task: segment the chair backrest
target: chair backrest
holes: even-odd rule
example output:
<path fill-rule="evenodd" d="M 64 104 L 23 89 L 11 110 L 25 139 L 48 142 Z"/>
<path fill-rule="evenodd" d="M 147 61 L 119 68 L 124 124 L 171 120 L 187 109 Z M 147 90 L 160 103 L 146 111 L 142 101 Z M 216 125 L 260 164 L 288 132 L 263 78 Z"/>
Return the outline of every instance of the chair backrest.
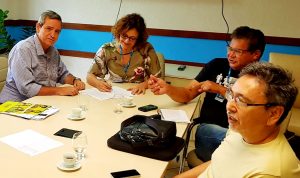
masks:
<path fill-rule="evenodd" d="M 163 54 L 159 52 L 156 52 L 160 65 L 161 69 L 161 78 L 164 79 L 165 75 L 165 60 Z"/>
<path fill-rule="evenodd" d="M 270 60 L 268 60 L 272 63 L 280 66 L 291 72 L 295 80 L 295 84 L 299 91 L 300 91 L 300 55 L 293 55 L 277 53 L 270 53 Z M 298 94 L 295 102 L 293 107 L 300 108 L 300 98 L 299 94 Z"/>
<path fill-rule="evenodd" d="M 0 93 L 2 89 L 5 84 L 7 74 L 8 68 L 8 58 L 5 56 L 0 56 Z"/>
<path fill-rule="evenodd" d="M 280 66 L 291 72 L 292 72 L 295 82 L 296 87 L 300 90 L 300 55 L 293 55 L 277 53 L 270 53 L 269 60 L 272 63 Z M 299 119 L 298 115 L 296 111 L 300 110 L 300 98 L 299 93 L 298 95 L 292 109 L 287 116 L 284 121 L 280 126 L 280 128 L 281 132 L 285 132 L 286 128 L 288 130 L 299 134 L 300 133 L 299 126 Z"/>

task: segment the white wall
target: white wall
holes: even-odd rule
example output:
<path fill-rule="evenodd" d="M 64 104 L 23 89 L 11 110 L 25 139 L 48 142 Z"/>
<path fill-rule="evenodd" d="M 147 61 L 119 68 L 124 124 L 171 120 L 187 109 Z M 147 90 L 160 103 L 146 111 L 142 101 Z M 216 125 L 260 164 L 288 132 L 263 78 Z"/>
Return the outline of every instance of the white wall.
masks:
<path fill-rule="evenodd" d="M 81 78 L 83 81 L 87 81 L 86 80 L 87 73 L 91 65 L 92 65 L 93 59 L 87 58 L 82 59 L 82 58 L 73 57 L 65 56 L 61 56 L 62 61 L 63 61 L 70 73 L 71 73 L 77 77 Z"/>
<path fill-rule="evenodd" d="M 221 0 L 123 0 L 120 16 L 134 12 L 140 13 L 146 20 L 148 27 L 155 28 L 198 31 L 217 32 L 226 32 L 226 27 L 221 15 Z M 238 26 L 245 25 L 261 29 L 266 35 L 271 36 L 289 37 L 300 38 L 300 21 L 299 14 L 300 0 L 224 0 L 225 8 L 225 15 L 230 26 L 230 32 Z M 41 12 L 48 9 L 52 9 L 60 14 L 65 22 L 107 25 L 112 25 L 114 24 L 120 0 L 0 0 L 0 8 L 10 10 L 9 19 L 23 19 L 36 20 L 39 16 Z"/>

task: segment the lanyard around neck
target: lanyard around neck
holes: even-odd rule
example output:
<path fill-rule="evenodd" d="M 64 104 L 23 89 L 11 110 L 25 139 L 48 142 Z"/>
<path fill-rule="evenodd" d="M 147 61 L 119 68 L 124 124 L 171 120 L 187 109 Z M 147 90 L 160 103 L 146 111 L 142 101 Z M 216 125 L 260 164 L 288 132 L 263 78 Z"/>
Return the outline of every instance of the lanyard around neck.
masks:
<path fill-rule="evenodd" d="M 126 74 L 130 65 L 132 56 L 133 54 L 133 49 L 130 53 L 130 58 L 127 64 L 125 66 L 124 64 L 123 70 Z M 120 44 L 120 49 L 121 61 L 123 57 L 123 55 L 126 55 L 124 54 L 123 53 L 122 47 Z M 127 52 L 126 54 L 128 54 Z"/>
<path fill-rule="evenodd" d="M 230 82 L 231 68 L 230 67 L 228 73 L 227 77 L 227 81 L 228 85 L 230 85 L 229 81 Z"/>

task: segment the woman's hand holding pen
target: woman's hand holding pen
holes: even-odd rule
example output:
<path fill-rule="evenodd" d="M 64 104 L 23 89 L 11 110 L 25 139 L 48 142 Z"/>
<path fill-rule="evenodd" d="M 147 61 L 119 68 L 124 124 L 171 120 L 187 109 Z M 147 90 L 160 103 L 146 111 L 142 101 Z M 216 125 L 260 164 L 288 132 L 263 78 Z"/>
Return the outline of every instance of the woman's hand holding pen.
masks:
<path fill-rule="evenodd" d="M 96 88 L 101 91 L 104 92 L 109 92 L 113 89 L 112 88 L 111 84 L 107 81 L 103 79 L 104 80 L 98 80 L 97 85 L 97 87 Z"/>

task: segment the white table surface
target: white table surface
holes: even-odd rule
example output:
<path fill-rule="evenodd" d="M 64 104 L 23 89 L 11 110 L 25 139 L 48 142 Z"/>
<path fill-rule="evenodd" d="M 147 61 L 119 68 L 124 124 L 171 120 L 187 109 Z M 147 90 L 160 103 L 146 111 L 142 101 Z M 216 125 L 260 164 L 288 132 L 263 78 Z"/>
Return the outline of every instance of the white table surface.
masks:
<path fill-rule="evenodd" d="M 151 115 L 156 113 L 156 111 L 152 111 L 145 113 L 138 111 L 137 107 L 149 104 L 153 104 L 161 108 L 183 109 L 187 112 L 188 117 L 192 117 L 197 103 L 196 99 L 187 104 L 182 104 L 172 101 L 167 95 L 155 96 L 149 91 L 144 95 L 134 96 L 134 102 L 137 106 L 133 108 L 123 108 L 123 114 L 117 114 L 113 113 L 113 100 L 100 101 L 90 97 L 89 99 L 89 109 L 86 114 L 86 119 L 79 121 L 74 121 L 67 119 L 67 115 L 71 112 L 71 108 L 77 107 L 77 96 L 36 96 L 26 101 L 33 103 L 48 104 L 60 108 L 59 112 L 41 121 L 26 120 L 21 118 L 0 114 L 0 137 L 2 137 L 28 129 L 30 129 L 63 143 L 64 145 L 32 157 L 17 150 L 1 142 L 0 143 L 0 175 L 4 178 L 65 178 L 69 177 L 76 178 L 105 178 L 111 177 L 110 172 L 130 169 L 134 169 L 138 170 L 142 178 L 157 178 L 162 176 L 168 164 L 168 162 L 151 159 L 111 149 L 107 145 L 107 139 L 119 131 L 121 122 L 132 115 L 139 114 Z M 64 172 L 59 170 L 56 166 L 62 159 L 64 153 L 73 151 L 71 139 L 52 135 L 62 128 L 66 128 L 84 131 L 88 137 L 88 145 L 86 153 L 87 157 L 81 162 L 82 166 L 80 170 L 73 172 Z M 183 123 L 177 123 L 177 136 L 183 136 L 186 128 L 187 124 Z M 128 87 L 128 85 L 120 85 L 118 86 Z"/>

